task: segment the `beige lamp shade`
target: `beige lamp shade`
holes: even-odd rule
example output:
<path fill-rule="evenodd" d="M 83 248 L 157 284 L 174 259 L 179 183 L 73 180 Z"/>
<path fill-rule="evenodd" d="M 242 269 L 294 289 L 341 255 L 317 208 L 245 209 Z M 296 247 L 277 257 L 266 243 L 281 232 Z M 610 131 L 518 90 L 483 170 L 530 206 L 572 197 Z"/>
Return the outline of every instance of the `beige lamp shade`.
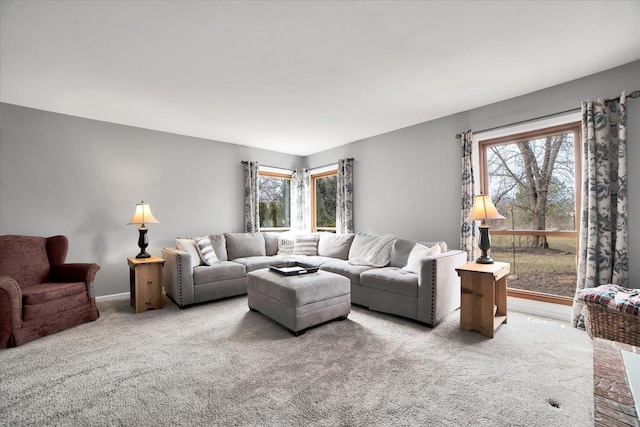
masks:
<path fill-rule="evenodd" d="M 133 217 L 127 225 L 145 224 L 160 223 L 153 215 L 150 209 L 150 205 L 143 202 L 136 204 L 136 209 L 135 213 Z"/>
<path fill-rule="evenodd" d="M 472 210 L 466 221 L 481 220 L 504 219 L 505 217 L 500 214 L 492 202 L 489 195 L 481 195 L 483 194 L 474 197 L 474 202 Z"/>

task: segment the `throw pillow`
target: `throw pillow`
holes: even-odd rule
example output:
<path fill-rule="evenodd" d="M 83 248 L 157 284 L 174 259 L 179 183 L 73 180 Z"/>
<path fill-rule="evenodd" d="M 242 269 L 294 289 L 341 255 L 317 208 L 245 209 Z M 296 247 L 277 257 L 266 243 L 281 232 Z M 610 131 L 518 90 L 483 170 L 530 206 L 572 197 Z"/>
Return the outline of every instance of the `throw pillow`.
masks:
<path fill-rule="evenodd" d="M 228 258 L 232 260 L 239 258 L 254 256 L 266 256 L 265 239 L 261 233 L 224 233 L 227 248 Z"/>
<path fill-rule="evenodd" d="M 207 235 L 206 237 L 196 238 L 196 240 L 198 251 L 202 259 L 206 265 L 213 265 L 220 262 L 212 246 L 210 238 Z"/>
<path fill-rule="evenodd" d="M 194 267 L 201 265 L 201 258 L 198 251 L 195 240 L 192 238 L 176 238 L 176 245 L 179 250 L 185 251 L 189 253 L 191 260 L 191 266 Z"/>
<path fill-rule="evenodd" d="M 349 251 L 355 236 L 354 234 L 339 234 L 324 232 L 319 235 L 317 250 L 318 255 L 323 256 L 331 257 L 344 260 L 348 260 Z"/>
<path fill-rule="evenodd" d="M 298 236 L 295 238 L 293 250 L 292 255 L 301 255 L 312 256 L 317 255 L 317 244 L 318 240 L 316 235 L 309 236 Z"/>
<path fill-rule="evenodd" d="M 408 258 L 407 265 L 401 269 L 407 271 L 414 273 L 419 274 L 422 262 L 427 258 L 432 257 L 441 253 L 441 249 L 439 245 L 436 245 L 430 248 L 423 245 L 417 243 L 413 248 L 410 253 Z"/>
<path fill-rule="evenodd" d="M 277 255 L 289 256 L 292 255 L 293 250 L 295 241 L 295 238 L 290 234 L 286 233 L 282 233 L 278 238 L 278 248 Z"/>

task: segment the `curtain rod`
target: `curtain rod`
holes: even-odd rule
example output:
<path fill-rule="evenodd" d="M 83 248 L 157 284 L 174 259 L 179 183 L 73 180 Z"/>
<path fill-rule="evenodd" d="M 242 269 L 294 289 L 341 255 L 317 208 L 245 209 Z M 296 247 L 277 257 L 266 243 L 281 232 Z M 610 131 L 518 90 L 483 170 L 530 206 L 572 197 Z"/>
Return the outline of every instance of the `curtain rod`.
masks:
<path fill-rule="evenodd" d="M 539 120 L 556 116 L 573 112 L 580 111 L 581 107 L 572 109 L 554 113 L 530 119 L 528 119 L 513 123 L 494 127 L 481 130 L 473 133 L 478 134 L 507 127 L 526 123 Z M 627 97 L 633 99 L 640 98 L 640 90 L 637 90 L 630 93 Z M 609 99 L 605 99 L 605 104 L 606 104 L 612 101 L 616 101 L 620 99 L 620 96 L 613 98 Z M 460 139 L 463 135 L 460 133 L 456 135 L 456 139 Z"/>
<path fill-rule="evenodd" d="M 287 168 L 272 166 L 268 165 L 264 165 L 260 164 L 260 166 L 262 166 L 270 168 L 279 169 L 288 170 Z M 333 165 L 334 163 L 324 165 L 315 167 L 312 169 L 317 169 Z M 240 162 L 241 164 L 245 165 L 249 162 L 245 160 L 244 160 Z M 345 159 L 351 161 L 355 160 L 353 157 Z M 303 169 L 307 169 L 309 168 L 305 168 Z"/>

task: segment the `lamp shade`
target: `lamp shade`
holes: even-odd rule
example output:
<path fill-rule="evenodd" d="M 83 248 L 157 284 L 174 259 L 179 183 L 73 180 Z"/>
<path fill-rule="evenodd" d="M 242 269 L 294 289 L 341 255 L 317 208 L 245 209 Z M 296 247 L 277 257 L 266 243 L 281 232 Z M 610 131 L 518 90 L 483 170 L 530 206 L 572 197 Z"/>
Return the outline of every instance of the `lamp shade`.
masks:
<path fill-rule="evenodd" d="M 159 223 L 159 222 L 153 215 L 150 209 L 150 205 L 143 202 L 136 204 L 136 208 L 135 213 L 128 225 L 140 224 L 144 224 Z"/>
<path fill-rule="evenodd" d="M 482 194 L 474 197 L 474 202 L 472 210 L 466 221 L 481 220 L 504 219 L 505 217 L 499 214 L 496 208 L 492 202 L 490 196 Z"/>

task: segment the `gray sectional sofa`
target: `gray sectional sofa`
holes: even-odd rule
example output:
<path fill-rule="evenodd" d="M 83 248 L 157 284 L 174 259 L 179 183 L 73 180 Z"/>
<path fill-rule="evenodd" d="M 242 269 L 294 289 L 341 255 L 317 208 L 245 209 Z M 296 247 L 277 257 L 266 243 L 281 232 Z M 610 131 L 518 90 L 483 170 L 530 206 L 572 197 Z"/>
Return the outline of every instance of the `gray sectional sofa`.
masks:
<path fill-rule="evenodd" d="M 195 304 L 247 293 L 247 273 L 286 260 L 294 260 L 317 266 L 322 270 L 338 274 L 348 278 L 351 283 L 351 302 L 371 309 L 412 319 L 433 327 L 447 315 L 458 308 L 460 303 L 460 284 L 455 268 L 466 263 L 466 252 L 448 249 L 445 242 L 424 242 L 424 246 L 432 247 L 439 246 L 437 255 L 421 257 L 417 265 L 413 257 L 412 267 L 416 272 L 406 271 L 409 257 L 417 242 L 403 239 L 393 239 L 390 261 L 385 267 L 375 267 L 367 265 L 354 265 L 349 262 L 360 249 L 378 236 L 363 233 L 340 235 L 329 233 L 316 233 L 317 247 L 307 245 L 299 250 L 293 238 L 287 239 L 275 233 L 226 233 L 208 236 L 219 262 L 205 266 L 191 239 L 177 239 L 177 246 L 173 248 L 164 248 L 162 252 L 165 263 L 163 271 L 163 282 L 166 293 L 179 307 L 186 307 Z"/>

